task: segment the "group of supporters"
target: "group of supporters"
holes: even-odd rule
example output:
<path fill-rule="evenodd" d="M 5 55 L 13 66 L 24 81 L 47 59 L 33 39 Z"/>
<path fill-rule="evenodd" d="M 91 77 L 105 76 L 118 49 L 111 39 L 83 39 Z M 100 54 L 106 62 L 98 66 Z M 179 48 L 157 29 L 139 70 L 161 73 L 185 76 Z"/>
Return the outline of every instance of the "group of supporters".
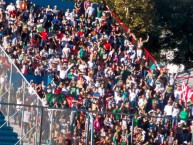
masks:
<path fill-rule="evenodd" d="M 132 143 L 136 145 L 171 145 L 192 144 L 193 130 L 193 105 L 191 100 L 183 101 L 180 87 L 175 85 L 174 74 L 169 73 L 166 67 L 160 67 L 156 64 L 151 68 L 143 51 L 144 43 L 148 42 L 149 37 L 148 35 L 144 38 L 137 38 L 129 29 L 127 32 L 123 31 L 120 25 L 113 18 L 107 6 L 103 1 L 96 6 L 89 0 L 84 1 L 80 0 L 75 1 L 74 10 L 58 10 L 56 6 L 40 7 L 28 0 L 21 3 L 19 1 L 15 4 L 11 3 L 7 5 L 1 0 L 0 17 L 0 26 L 1 46 L 24 75 L 49 76 L 53 78 L 50 84 L 46 85 L 42 82 L 41 84 L 35 84 L 32 80 L 30 84 L 42 99 L 43 105 L 53 108 L 67 108 L 80 109 L 85 111 L 75 113 L 69 113 L 70 118 L 71 129 L 62 129 L 63 125 L 60 124 L 59 115 L 64 120 L 69 120 L 61 113 L 55 113 L 53 119 L 55 123 L 53 133 L 52 144 L 63 144 L 65 138 L 69 138 L 75 144 L 84 144 L 87 138 L 91 143 L 90 136 L 94 135 L 93 141 L 95 144 L 108 145 L 128 145 Z M 85 127 L 88 118 L 88 114 L 92 114 L 94 118 L 94 132 L 91 132 L 91 126 Z M 0 84 L 4 80 L 5 74 L 1 73 Z M 95 111 L 91 113 L 84 113 L 86 111 Z M 130 114 L 136 114 L 135 116 Z"/>

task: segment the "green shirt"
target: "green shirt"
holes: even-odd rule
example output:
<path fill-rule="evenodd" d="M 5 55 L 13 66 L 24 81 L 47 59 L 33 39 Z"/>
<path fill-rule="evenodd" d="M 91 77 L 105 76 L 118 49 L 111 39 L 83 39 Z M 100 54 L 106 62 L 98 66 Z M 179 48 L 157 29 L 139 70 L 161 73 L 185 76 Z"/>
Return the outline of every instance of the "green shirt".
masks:
<path fill-rule="evenodd" d="M 115 120 L 120 120 L 120 115 L 119 114 L 115 114 L 115 118 L 114 116 Z M 119 108 L 118 110 L 114 109 L 113 112 L 114 113 L 121 113 L 121 110 Z"/>
<path fill-rule="evenodd" d="M 37 32 L 41 32 L 45 29 L 43 27 L 37 27 Z"/>
<path fill-rule="evenodd" d="M 135 118 L 134 121 L 134 126 L 138 126 L 139 119 L 137 118 Z"/>
<path fill-rule="evenodd" d="M 100 18 L 102 15 L 102 10 L 98 10 L 100 11 L 97 11 L 97 18 Z"/>
<path fill-rule="evenodd" d="M 69 60 L 71 64 L 72 63 L 76 64 L 77 60 L 76 62 L 76 59 L 71 59 Z"/>
<path fill-rule="evenodd" d="M 76 95 L 76 87 L 71 87 L 70 92 L 71 95 Z"/>
<path fill-rule="evenodd" d="M 188 117 L 188 112 L 186 111 L 181 111 L 180 114 L 180 119 L 186 120 Z"/>
<path fill-rule="evenodd" d="M 122 80 L 124 80 L 124 82 L 131 73 L 130 70 L 123 70 L 122 73 Z"/>
<path fill-rule="evenodd" d="M 81 58 L 84 58 L 86 55 L 86 51 L 81 48 L 79 53 Z"/>
<path fill-rule="evenodd" d="M 46 94 L 46 99 L 48 104 L 51 104 L 54 97 L 55 96 L 51 93 L 47 93 L 49 94 Z"/>
<path fill-rule="evenodd" d="M 71 73 L 70 74 L 69 72 L 67 77 L 70 79 L 71 79 L 75 76 Z"/>
<path fill-rule="evenodd" d="M 118 138 L 117 140 L 115 135 L 113 138 L 113 141 L 114 145 L 118 145 Z"/>
<path fill-rule="evenodd" d="M 128 98 L 128 93 L 126 92 L 122 92 L 122 97 L 124 100 Z"/>

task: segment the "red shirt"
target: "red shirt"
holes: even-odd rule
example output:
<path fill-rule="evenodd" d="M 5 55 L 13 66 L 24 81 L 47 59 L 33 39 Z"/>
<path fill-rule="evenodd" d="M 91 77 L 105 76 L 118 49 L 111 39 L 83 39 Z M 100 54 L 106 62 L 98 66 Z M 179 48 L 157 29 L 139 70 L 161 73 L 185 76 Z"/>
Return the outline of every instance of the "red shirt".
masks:
<path fill-rule="evenodd" d="M 73 100 L 73 96 L 69 95 L 66 95 L 66 100 L 69 107 L 70 108 L 74 107 L 73 106 L 72 102 Z"/>
<path fill-rule="evenodd" d="M 80 31 L 79 30 L 78 35 L 80 37 L 84 35 L 84 32 Z"/>
<path fill-rule="evenodd" d="M 111 46 L 111 44 L 109 43 L 105 43 L 107 44 L 104 44 L 106 50 L 110 50 Z"/>
<path fill-rule="evenodd" d="M 56 88 L 55 90 L 55 94 L 59 95 L 60 94 L 61 94 L 62 89 L 60 88 Z"/>
<path fill-rule="evenodd" d="M 64 63 L 68 63 L 68 59 L 66 58 L 62 58 L 62 60 Z"/>
<path fill-rule="evenodd" d="M 48 38 L 48 33 L 45 31 L 43 31 L 41 32 L 42 40 L 47 40 Z"/>
<path fill-rule="evenodd" d="M 61 41 L 64 35 L 63 33 L 58 33 L 57 36 Z"/>

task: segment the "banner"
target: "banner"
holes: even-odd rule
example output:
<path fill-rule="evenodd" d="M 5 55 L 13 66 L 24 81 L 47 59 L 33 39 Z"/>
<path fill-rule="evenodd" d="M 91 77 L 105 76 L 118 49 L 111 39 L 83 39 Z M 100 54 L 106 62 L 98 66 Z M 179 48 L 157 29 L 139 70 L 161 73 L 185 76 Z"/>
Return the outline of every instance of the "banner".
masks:
<path fill-rule="evenodd" d="M 185 103 L 186 102 L 190 99 L 192 102 L 193 100 L 193 90 L 190 89 L 187 84 L 183 82 L 181 87 L 182 93 L 182 99 Z"/>

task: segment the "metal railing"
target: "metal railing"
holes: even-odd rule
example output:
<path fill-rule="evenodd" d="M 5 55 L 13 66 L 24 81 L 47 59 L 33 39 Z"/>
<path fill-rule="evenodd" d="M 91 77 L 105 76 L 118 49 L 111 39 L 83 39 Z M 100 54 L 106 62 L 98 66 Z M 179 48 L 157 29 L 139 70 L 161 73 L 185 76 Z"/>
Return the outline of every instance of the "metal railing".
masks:
<path fill-rule="evenodd" d="M 2 47 L 0 45 L 0 80 L 1 78 L 0 87 L 0 102 L 5 103 L 11 103 L 22 104 L 26 103 L 28 104 L 41 105 L 42 104 L 41 99 L 29 82 L 26 79 L 20 71 L 20 70 L 16 65 L 14 61 L 16 60 L 12 60 Z M 26 135 L 23 131 L 24 130 L 25 118 L 24 114 L 25 110 L 24 108 L 17 106 L 15 108 L 12 106 L 9 105 L 5 106 L 0 106 L 2 114 L 5 116 L 6 121 L 0 128 L 4 127 L 2 126 L 10 125 L 18 135 L 20 139 L 21 143 L 23 139 Z M 36 113 L 35 122 L 36 130 L 38 130 L 38 113 Z M 18 126 L 14 124 L 18 122 Z M 36 112 L 40 112 L 37 109 Z M 19 128 L 17 127 L 20 126 Z"/>
<path fill-rule="evenodd" d="M 59 144 L 62 139 L 63 141 L 66 137 L 67 138 L 71 139 L 73 145 L 75 145 L 81 142 L 85 142 L 83 143 L 87 145 L 92 145 L 96 144 L 96 137 L 103 138 L 100 133 L 99 135 L 99 130 L 96 129 L 94 123 L 97 117 L 95 116 L 101 115 L 104 119 L 106 116 L 110 116 L 113 115 L 114 117 L 117 115 L 121 116 L 121 120 L 127 119 L 125 120 L 130 123 L 131 128 L 129 133 L 131 137 L 130 138 L 129 143 L 131 144 L 135 144 L 135 140 L 134 136 L 135 132 L 135 128 L 136 126 L 140 126 L 140 124 L 136 124 L 136 119 L 139 118 L 147 118 L 147 120 L 157 119 L 161 119 L 165 121 L 162 122 L 167 122 L 166 120 L 174 121 L 178 120 L 177 121 L 176 123 L 180 122 L 181 118 L 175 118 L 163 116 L 154 116 L 138 114 L 115 113 L 109 112 L 103 112 L 93 111 L 81 110 L 65 108 L 66 109 L 49 108 L 41 106 L 29 105 L 20 104 L 20 105 L 12 103 L 0 103 L 4 107 L 8 106 L 12 106 L 12 108 L 19 106 L 25 109 L 21 109 L 24 113 L 27 109 L 36 110 L 41 110 L 38 114 L 38 126 L 35 125 L 29 127 L 25 124 L 23 129 L 26 133 L 22 137 L 17 143 L 21 142 L 22 140 L 22 144 L 25 144 L 27 140 L 31 140 L 33 137 L 33 142 L 30 144 L 45 144 L 49 142 L 49 144 Z M 85 123 L 79 125 L 78 121 L 76 120 L 80 120 L 79 116 L 80 116 L 83 115 L 85 120 Z M 192 121 L 193 119 L 189 118 L 185 122 Z M 48 114 L 48 108 L 52 114 Z M 81 132 L 77 132 L 79 128 L 80 127 Z M 37 130 L 34 129 L 38 127 L 38 132 L 36 132 Z M 35 122 L 31 120 L 27 123 L 33 122 Z M 29 135 L 31 133 L 34 135 Z"/>

